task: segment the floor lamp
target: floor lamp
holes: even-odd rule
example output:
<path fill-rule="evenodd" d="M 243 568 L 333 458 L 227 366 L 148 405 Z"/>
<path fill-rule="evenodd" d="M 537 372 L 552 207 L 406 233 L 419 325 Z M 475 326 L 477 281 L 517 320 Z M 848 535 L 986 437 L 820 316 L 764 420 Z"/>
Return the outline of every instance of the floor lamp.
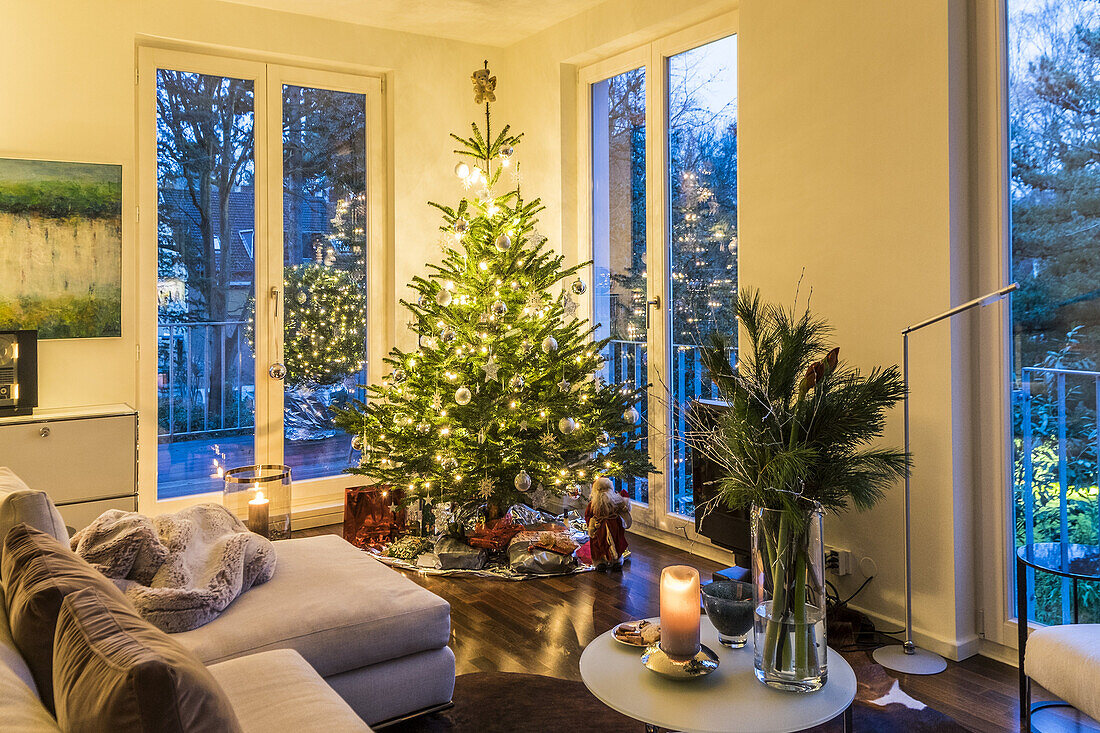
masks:
<path fill-rule="evenodd" d="M 937 674 L 946 669 L 946 662 L 940 655 L 917 647 L 913 641 L 911 577 L 911 555 L 910 478 L 907 472 L 904 484 L 905 526 L 905 642 L 901 645 L 892 644 L 875 649 L 873 659 L 885 668 L 908 674 L 926 675 Z M 955 307 L 938 315 L 906 328 L 902 331 L 903 345 L 903 377 L 906 388 L 904 403 L 904 438 L 905 452 L 909 454 L 910 446 L 909 396 L 909 334 L 975 307 L 987 305 L 998 301 L 1018 289 L 1018 284 L 1014 283 L 996 291 Z"/>

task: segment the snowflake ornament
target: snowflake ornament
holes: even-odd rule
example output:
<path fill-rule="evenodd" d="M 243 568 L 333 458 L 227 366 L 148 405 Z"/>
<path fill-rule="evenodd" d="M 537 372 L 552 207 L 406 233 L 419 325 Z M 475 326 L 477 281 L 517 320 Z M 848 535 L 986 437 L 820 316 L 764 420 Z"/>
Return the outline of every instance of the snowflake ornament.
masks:
<path fill-rule="evenodd" d="M 442 400 L 440 392 L 435 392 L 432 397 L 430 405 L 434 412 L 439 412 L 442 408 Z"/>
<path fill-rule="evenodd" d="M 480 497 L 487 500 L 493 495 L 493 485 L 491 480 L 487 477 L 483 477 L 478 484 L 478 493 Z"/>
<path fill-rule="evenodd" d="M 567 318 L 574 318 L 578 311 L 578 303 L 568 296 L 565 296 L 562 301 L 563 313 Z"/>
<path fill-rule="evenodd" d="M 524 306 L 524 308 L 532 312 L 540 310 L 543 306 L 543 299 L 541 291 L 534 291 L 529 294 Z"/>
<path fill-rule="evenodd" d="M 540 443 L 546 448 L 550 448 L 556 444 L 556 436 L 552 433 L 547 432 L 540 439 Z"/>

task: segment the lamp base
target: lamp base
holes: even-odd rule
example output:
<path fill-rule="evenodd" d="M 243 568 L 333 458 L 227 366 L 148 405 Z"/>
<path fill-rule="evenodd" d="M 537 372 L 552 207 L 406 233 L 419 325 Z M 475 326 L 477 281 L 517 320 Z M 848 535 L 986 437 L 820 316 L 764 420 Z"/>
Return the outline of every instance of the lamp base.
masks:
<path fill-rule="evenodd" d="M 938 654 L 917 647 L 910 641 L 902 645 L 889 645 L 878 648 L 873 653 L 873 657 L 876 662 L 885 668 L 906 674 L 925 675 L 938 674 L 946 669 L 946 661 Z"/>

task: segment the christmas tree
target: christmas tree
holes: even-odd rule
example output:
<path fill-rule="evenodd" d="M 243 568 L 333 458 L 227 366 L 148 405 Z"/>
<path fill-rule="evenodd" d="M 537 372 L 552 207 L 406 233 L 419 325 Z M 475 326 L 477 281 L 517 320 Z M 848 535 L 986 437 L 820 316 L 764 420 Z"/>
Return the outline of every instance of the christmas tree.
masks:
<path fill-rule="evenodd" d="M 493 137 L 490 110 L 496 82 L 486 66 L 473 75 L 475 103 L 486 105 L 484 130 L 475 121 L 470 137 L 451 136 L 460 144 L 455 172 L 466 189 L 475 188 L 477 194 L 464 196 L 454 207 L 432 203 L 442 214 L 443 258 L 426 277 L 415 277 L 409 287 L 416 291 L 415 300 L 401 300 L 418 335 L 418 349 L 408 352 L 395 348 L 386 360 L 388 374 L 380 384 L 367 387 L 368 400 L 338 414 L 337 423 L 351 434 L 362 451 L 361 464 L 348 470 L 405 489 L 405 502 L 418 498 L 467 510 L 484 504 L 501 509 L 518 501 L 539 504 L 551 494 L 573 493 L 600 475 L 616 478 L 638 477 L 654 470 L 645 452 L 632 445 L 627 434 L 640 422 L 639 406 L 647 387 L 625 388 L 600 380 L 605 342 L 593 340 L 594 326 L 576 317 L 579 297 L 588 287 L 579 274 L 590 262 L 564 268 L 564 257 L 553 252 L 535 229 L 540 199 L 524 200 L 515 174 L 509 191 L 500 191 L 505 171 L 518 172 L 513 153 L 521 138 L 506 126 Z"/>

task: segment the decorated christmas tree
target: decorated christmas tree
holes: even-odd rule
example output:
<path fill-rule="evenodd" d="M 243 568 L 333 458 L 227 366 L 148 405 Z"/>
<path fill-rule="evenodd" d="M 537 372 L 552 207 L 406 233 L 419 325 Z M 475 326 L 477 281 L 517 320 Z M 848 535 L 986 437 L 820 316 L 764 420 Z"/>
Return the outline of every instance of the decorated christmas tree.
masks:
<path fill-rule="evenodd" d="M 442 258 L 425 277 L 416 277 L 410 285 L 417 295 L 400 303 L 413 315 L 409 325 L 418 333 L 418 348 L 410 352 L 395 348 L 386 360 L 388 374 L 381 383 L 368 387 L 368 400 L 338 414 L 337 423 L 354 436 L 362 451 L 361 465 L 348 469 L 380 483 L 404 488 L 406 502 L 416 497 L 469 510 L 483 504 L 498 510 L 518 501 L 538 505 L 552 494 L 576 493 L 599 476 L 622 478 L 643 476 L 654 469 L 646 453 L 631 444 L 628 434 L 640 422 L 639 401 L 645 398 L 645 386 L 627 389 L 600 379 L 605 341 L 593 340 L 594 326 L 577 317 L 578 299 L 588 287 L 581 273 L 590 262 L 567 268 L 536 229 L 536 216 L 543 208 L 538 198 L 526 201 L 520 190 L 514 151 L 521 138 L 505 126 L 493 135 L 490 110 L 496 83 L 487 65 L 473 74 L 475 103 L 485 105 L 485 128 L 473 123 L 470 137 L 452 136 L 459 144 L 454 172 L 468 192 L 454 207 L 432 203 L 442 214 Z"/>

